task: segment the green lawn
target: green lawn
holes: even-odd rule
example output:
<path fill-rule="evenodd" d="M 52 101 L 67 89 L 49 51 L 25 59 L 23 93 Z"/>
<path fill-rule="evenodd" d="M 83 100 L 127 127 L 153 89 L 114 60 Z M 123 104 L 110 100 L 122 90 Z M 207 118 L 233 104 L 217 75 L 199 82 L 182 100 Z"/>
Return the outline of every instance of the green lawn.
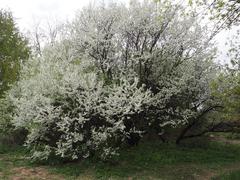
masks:
<path fill-rule="evenodd" d="M 212 142 L 208 144 L 201 145 L 201 143 L 189 146 L 188 144 L 180 146 L 177 146 L 173 144 L 163 144 L 154 142 L 156 143 L 145 143 L 129 149 L 123 149 L 120 156 L 116 158 L 111 162 L 104 162 L 94 159 L 87 160 L 80 162 L 50 165 L 42 165 L 30 163 L 26 158 L 28 153 L 25 149 L 17 147 L 6 147 L 0 146 L 0 179 L 10 179 L 17 175 L 21 176 L 22 170 L 24 178 L 40 179 L 41 175 L 50 179 L 116 179 L 185 179 L 229 179 L 240 179 L 240 152 L 240 145 L 235 145 L 225 144 L 217 142 Z M 35 177 L 36 171 L 38 172 L 37 177 Z M 25 176 L 24 177 L 24 173 L 29 175 Z"/>
<path fill-rule="evenodd" d="M 221 174 L 213 178 L 213 180 L 240 180 L 240 170 L 235 170 L 237 171 L 232 171 Z"/>

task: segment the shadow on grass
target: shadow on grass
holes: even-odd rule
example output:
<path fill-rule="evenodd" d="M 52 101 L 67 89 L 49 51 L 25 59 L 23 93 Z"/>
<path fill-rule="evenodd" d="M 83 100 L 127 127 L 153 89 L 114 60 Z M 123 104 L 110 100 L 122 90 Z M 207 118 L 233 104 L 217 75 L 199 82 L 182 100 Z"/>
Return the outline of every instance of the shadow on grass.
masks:
<path fill-rule="evenodd" d="M 50 168 L 51 172 L 60 173 L 67 176 L 65 177 L 77 177 L 86 174 L 90 174 L 97 179 L 122 179 L 131 177 L 133 179 L 149 179 L 153 178 L 176 179 L 193 179 L 203 173 L 210 170 L 215 170 L 223 166 L 234 163 L 240 162 L 240 146 L 234 145 L 229 145 L 213 142 L 205 146 L 189 146 L 186 144 L 183 146 L 177 146 L 173 144 L 147 143 L 143 143 L 136 147 L 128 149 L 122 149 L 121 155 L 110 162 L 104 162 L 94 159 L 85 160 L 81 162 L 73 163 L 68 163 L 60 165 L 51 166 Z"/>

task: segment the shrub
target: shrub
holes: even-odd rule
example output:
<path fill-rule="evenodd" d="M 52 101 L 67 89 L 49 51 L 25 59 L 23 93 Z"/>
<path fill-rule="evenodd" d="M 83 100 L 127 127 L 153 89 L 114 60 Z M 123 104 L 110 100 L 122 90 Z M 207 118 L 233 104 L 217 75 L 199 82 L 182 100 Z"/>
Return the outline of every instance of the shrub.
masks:
<path fill-rule="evenodd" d="M 26 128 L 29 133 L 26 144 L 33 149 L 33 159 L 46 159 L 53 155 L 68 159 L 73 159 L 84 158 L 96 154 L 104 158 L 108 157 L 115 154 L 115 150 L 129 137 L 130 133 L 140 134 L 141 130 L 134 123 L 139 124 L 137 117 L 144 111 L 144 107 L 151 101 L 151 93 L 142 86 L 138 87 L 138 83 L 137 79 L 128 80 L 123 78 L 108 86 L 104 86 L 103 81 L 97 77 L 96 73 L 92 72 L 86 72 L 86 69 L 91 69 L 89 64 L 82 61 L 77 63 L 63 59 L 60 60 L 54 56 L 49 56 L 47 52 L 47 56 L 41 58 L 29 60 L 22 73 L 22 78 L 10 92 L 10 98 L 15 108 L 13 121 L 15 126 Z M 52 54 L 56 53 L 53 50 Z"/>
<path fill-rule="evenodd" d="M 26 138 L 27 133 L 26 130 L 22 129 L 23 128 L 17 129 L 12 123 L 12 118 L 13 106 L 11 105 L 11 101 L 7 98 L 6 97 L 0 99 L 0 141 L 2 144 L 11 145 L 18 145 L 23 144 Z"/>

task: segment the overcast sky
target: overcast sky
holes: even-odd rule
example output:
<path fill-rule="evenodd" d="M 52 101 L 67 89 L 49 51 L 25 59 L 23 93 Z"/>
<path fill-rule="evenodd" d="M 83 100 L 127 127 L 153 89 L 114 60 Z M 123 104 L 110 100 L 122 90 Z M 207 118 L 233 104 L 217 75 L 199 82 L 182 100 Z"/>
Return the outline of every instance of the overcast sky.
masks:
<path fill-rule="evenodd" d="M 91 2 L 94 2 L 94 0 L 0 0 L 0 9 L 7 9 L 12 11 L 13 15 L 16 19 L 18 25 L 22 31 L 24 31 L 29 30 L 34 23 L 39 23 L 39 21 L 44 21 L 54 19 L 58 19 L 59 21 L 63 21 L 67 19 L 72 19 L 74 16 L 76 11 L 80 9 L 85 6 Z M 120 0 L 123 2 L 128 2 L 128 0 Z"/>
<path fill-rule="evenodd" d="M 95 0 L 0 0 L 0 9 L 6 9 L 11 10 L 21 31 L 26 33 L 29 30 L 36 24 L 48 21 L 49 23 L 52 20 L 59 22 L 60 21 L 71 20 L 74 16 L 77 10 L 78 10 L 90 3 L 97 1 Z M 218 46 L 221 51 L 219 54 L 219 59 L 223 62 L 226 58 L 226 49 L 227 49 L 225 45 L 227 37 L 230 37 L 232 33 L 231 31 L 226 31 L 218 35 L 216 39 L 219 45 Z M 121 1 L 125 3 L 129 3 L 129 0 L 118 0 L 118 2 Z M 107 0 L 103 0 L 104 2 L 109 1 Z"/>
<path fill-rule="evenodd" d="M 32 25 L 38 21 L 55 18 L 53 19 L 58 19 L 62 20 L 71 19 L 74 15 L 77 9 L 81 9 L 81 8 L 86 5 L 91 1 L 89 0 L 0 0 L 0 8 L 8 9 L 12 11 L 15 18 L 20 29 L 24 31 L 30 29 Z"/>

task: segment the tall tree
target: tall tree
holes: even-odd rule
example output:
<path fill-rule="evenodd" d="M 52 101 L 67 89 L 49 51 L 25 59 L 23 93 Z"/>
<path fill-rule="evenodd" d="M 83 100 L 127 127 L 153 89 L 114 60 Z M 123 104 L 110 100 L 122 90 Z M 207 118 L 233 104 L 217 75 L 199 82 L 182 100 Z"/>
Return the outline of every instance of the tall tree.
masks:
<path fill-rule="evenodd" d="M 17 27 L 11 12 L 4 10 L 0 10 L 0 96 L 2 96 L 4 91 L 8 89 L 9 85 L 10 84 L 11 84 L 18 79 L 19 69 L 20 71 L 20 62 L 25 59 L 29 58 L 29 53 L 30 51 L 27 45 L 27 41 L 26 40 L 22 35 Z"/>

